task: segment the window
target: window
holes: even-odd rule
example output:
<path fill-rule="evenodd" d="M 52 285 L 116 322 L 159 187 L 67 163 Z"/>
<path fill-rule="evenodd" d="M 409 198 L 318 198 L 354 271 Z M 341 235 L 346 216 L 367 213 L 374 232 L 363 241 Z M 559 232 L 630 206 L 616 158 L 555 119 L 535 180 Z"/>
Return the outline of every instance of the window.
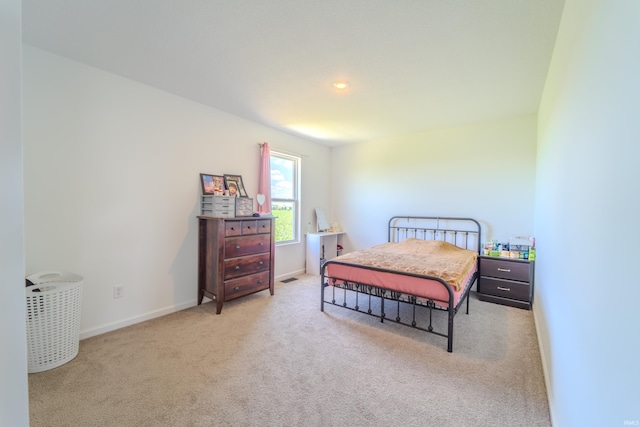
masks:
<path fill-rule="evenodd" d="M 276 243 L 280 243 L 295 242 L 299 241 L 298 229 L 299 231 L 299 172 L 300 158 L 295 156 L 275 152 L 271 151 L 270 161 L 271 175 L 271 207 L 272 215 L 278 219 L 275 222 L 276 227 L 275 234 L 275 239 Z"/>

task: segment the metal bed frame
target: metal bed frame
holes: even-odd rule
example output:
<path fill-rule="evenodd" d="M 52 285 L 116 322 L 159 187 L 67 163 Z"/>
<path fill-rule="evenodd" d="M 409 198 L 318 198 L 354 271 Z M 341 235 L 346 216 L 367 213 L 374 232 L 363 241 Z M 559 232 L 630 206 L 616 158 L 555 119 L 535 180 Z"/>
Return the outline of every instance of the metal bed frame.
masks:
<path fill-rule="evenodd" d="M 447 352 L 453 352 L 453 320 L 463 302 L 466 300 L 466 314 L 469 314 L 469 292 L 478 275 L 477 264 L 475 271 L 469 279 L 457 304 L 454 305 L 454 294 L 451 286 L 441 278 L 343 262 L 338 259 L 331 259 L 324 262 L 321 267 L 321 311 L 324 312 L 324 305 L 329 304 L 377 317 L 382 322 L 387 320 L 447 338 Z M 481 246 L 481 227 L 479 222 L 471 218 L 395 216 L 388 221 L 388 242 L 399 242 L 408 238 L 420 238 L 426 240 L 442 240 L 463 248 L 474 250 L 480 254 Z M 433 280 L 441 284 L 449 294 L 448 307 L 437 304 L 435 300 L 395 291 L 392 283 L 384 287 L 363 283 L 357 283 L 328 275 L 327 268 L 329 264 L 338 264 L 351 267 L 396 274 L 399 280 L 408 276 Z M 448 311 L 447 333 L 433 329 L 433 310 Z M 420 307 L 426 307 L 428 311 L 428 327 L 417 323 L 416 311 Z M 411 319 L 407 320 L 401 317 L 401 305 L 410 307 Z M 395 317 L 386 315 L 385 301 L 390 306 L 396 306 Z M 325 300 L 325 289 L 331 284 L 331 300 Z M 372 304 L 372 298 L 379 297 L 379 312 L 374 311 L 376 304 Z M 366 304 L 366 309 L 360 306 L 361 301 Z M 349 303 L 346 299 L 351 296 Z"/>

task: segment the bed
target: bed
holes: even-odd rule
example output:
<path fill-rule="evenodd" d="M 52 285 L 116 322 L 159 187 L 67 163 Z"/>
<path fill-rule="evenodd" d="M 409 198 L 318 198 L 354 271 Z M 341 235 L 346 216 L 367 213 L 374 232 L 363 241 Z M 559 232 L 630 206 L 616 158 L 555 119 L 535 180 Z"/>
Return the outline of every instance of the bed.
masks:
<path fill-rule="evenodd" d="M 325 305 L 333 305 L 377 317 L 382 322 L 391 321 L 447 338 L 447 352 L 453 352 L 453 320 L 460 308 L 466 301 L 466 313 L 469 314 L 469 292 L 477 277 L 478 256 L 481 248 L 481 228 L 479 222 L 470 218 L 395 216 L 388 221 L 388 242 L 366 249 L 347 253 L 323 262 L 321 269 L 321 311 L 325 311 Z M 434 311 L 446 313 L 446 326 L 438 325 L 434 318 Z"/>

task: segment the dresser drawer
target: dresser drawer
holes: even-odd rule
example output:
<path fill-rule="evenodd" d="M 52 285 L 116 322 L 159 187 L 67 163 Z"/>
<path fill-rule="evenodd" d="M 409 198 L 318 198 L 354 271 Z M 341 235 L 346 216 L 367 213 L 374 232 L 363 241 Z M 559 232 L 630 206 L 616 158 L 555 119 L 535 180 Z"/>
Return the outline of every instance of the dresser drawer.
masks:
<path fill-rule="evenodd" d="M 258 226 L 258 220 L 243 220 L 241 221 L 226 221 L 225 226 L 225 237 L 236 236 L 253 234 L 257 234 Z"/>
<path fill-rule="evenodd" d="M 226 237 L 233 236 L 238 236 L 242 235 L 242 225 L 243 221 L 225 221 L 225 235 Z"/>
<path fill-rule="evenodd" d="M 228 259 L 224 261 L 224 280 L 227 280 L 251 274 L 269 270 L 270 268 L 270 253 L 265 253 L 263 254 L 246 256 L 246 257 Z"/>
<path fill-rule="evenodd" d="M 242 222 L 242 234 L 245 235 L 252 234 L 256 234 L 258 229 L 257 222 L 256 220 L 246 220 Z"/>
<path fill-rule="evenodd" d="M 481 277 L 479 283 L 480 293 L 485 294 L 525 301 L 529 302 L 531 289 L 529 283 L 524 283 L 516 282 L 495 278 Z"/>
<path fill-rule="evenodd" d="M 230 237 L 225 239 L 225 258 L 233 258 L 248 255 L 261 253 L 270 251 L 270 234 L 257 234 L 255 235 L 251 235 L 235 237 Z"/>
<path fill-rule="evenodd" d="M 509 261 L 500 259 L 480 258 L 480 275 L 519 281 L 525 282 L 529 282 L 530 278 L 530 263 L 517 261 Z"/>
<path fill-rule="evenodd" d="M 225 281 L 224 285 L 225 289 L 225 300 L 229 300 L 269 288 L 270 284 L 270 271 L 254 274 L 237 279 Z"/>
<path fill-rule="evenodd" d="M 265 220 L 257 220 L 258 233 L 266 233 L 270 234 L 271 232 L 271 226 L 272 222 L 269 218 Z"/>

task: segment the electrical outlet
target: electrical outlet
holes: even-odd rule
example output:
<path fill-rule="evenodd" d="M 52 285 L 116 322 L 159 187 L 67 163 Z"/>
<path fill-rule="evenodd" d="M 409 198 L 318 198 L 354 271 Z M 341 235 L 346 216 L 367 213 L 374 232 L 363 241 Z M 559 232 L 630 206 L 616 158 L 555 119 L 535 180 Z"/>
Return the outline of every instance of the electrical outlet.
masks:
<path fill-rule="evenodd" d="M 114 285 L 113 290 L 113 297 L 114 299 L 118 298 L 122 298 L 124 295 L 124 285 Z"/>

